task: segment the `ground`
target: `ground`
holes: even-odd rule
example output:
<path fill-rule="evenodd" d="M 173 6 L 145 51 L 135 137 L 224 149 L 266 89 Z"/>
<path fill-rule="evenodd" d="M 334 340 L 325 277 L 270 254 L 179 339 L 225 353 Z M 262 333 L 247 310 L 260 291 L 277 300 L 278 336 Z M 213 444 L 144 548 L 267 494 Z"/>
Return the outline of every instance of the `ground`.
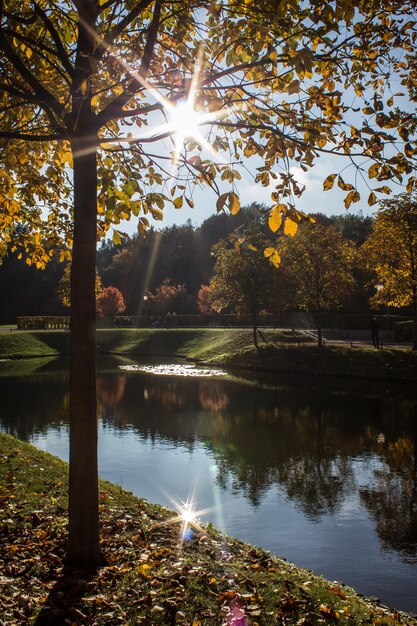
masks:
<path fill-rule="evenodd" d="M 371 624 L 380 626 L 417 625 L 417 621 L 410 616 L 384 607 L 377 603 L 359 596 L 349 588 L 323 579 L 273 556 L 265 551 L 224 536 L 210 526 L 202 527 L 192 525 L 183 533 L 184 521 L 178 514 L 135 497 L 115 486 L 102 482 L 100 488 L 102 546 L 108 564 L 96 571 L 78 571 L 65 566 L 67 466 L 59 460 L 7 435 L 0 434 L 0 623 L 10 626 L 29 624 L 56 626 L 67 624 L 74 626 L 136 625 L 147 626 L 183 624 L 187 626 L 260 626 L 291 625 L 302 626 Z"/>

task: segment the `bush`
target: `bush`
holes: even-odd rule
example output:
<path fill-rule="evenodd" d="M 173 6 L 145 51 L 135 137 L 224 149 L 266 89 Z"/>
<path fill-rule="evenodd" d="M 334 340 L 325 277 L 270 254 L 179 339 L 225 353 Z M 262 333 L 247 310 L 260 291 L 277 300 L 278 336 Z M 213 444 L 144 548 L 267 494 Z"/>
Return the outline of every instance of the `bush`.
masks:
<path fill-rule="evenodd" d="M 69 329 L 70 324 L 70 320 L 69 316 L 21 316 L 17 318 L 17 328 L 20 330 L 46 330 Z"/>

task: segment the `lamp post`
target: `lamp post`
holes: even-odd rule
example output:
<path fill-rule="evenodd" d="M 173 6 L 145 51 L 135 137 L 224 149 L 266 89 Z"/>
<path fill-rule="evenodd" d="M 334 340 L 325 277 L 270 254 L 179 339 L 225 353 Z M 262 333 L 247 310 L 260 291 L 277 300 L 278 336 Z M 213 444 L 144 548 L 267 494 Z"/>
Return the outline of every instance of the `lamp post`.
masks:
<path fill-rule="evenodd" d="M 389 331 L 389 306 L 387 303 L 386 308 L 386 330 Z M 384 290 L 384 286 L 382 283 L 378 283 L 376 286 L 376 291 L 377 289 L 378 294 L 382 291 Z"/>
<path fill-rule="evenodd" d="M 143 302 L 144 306 L 143 307 L 144 321 L 144 325 L 146 328 L 147 324 L 147 307 L 148 295 L 145 294 L 143 297 Z"/>

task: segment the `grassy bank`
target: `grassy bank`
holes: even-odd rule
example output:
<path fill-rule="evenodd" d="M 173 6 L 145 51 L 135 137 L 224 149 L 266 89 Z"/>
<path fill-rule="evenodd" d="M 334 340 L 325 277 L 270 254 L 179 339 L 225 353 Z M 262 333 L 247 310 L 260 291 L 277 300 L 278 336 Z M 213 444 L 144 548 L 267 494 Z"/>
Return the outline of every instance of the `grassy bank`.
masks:
<path fill-rule="evenodd" d="M 210 526 L 194 530 L 193 535 L 182 541 L 180 537 L 181 523 L 176 513 L 136 498 L 117 487 L 103 481 L 100 486 L 100 500 L 103 547 L 109 565 L 94 572 L 82 572 L 66 568 L 63 563 L 66 529 L 66 506 L 67 466 L 59 460 L 9 436 L 0 434 L 0 619 L 7 626 L 26 624 L 53 625 L 113 626 L 117 624 L 150 626 L 183 624 L 189 626 L 272 626 L 278 624 L 313 626 L 325 624 L 355 625 L 372 624 L 382 626 L 417 625 L 417 621 L 405 614 L 388 609 L 359 596 L 341 584 L 327 581 L 258 549 L 224 536 Z"/>
<path fill-rule="evenodd" d="M 330 345 L 320 349 L 311 343 L 295 341 L 291 334 L 278 331 L 266 331 L 267 344 L 262 344 L 259 354 L 253 349 L 252 332 L 247 329 L 211 329 L 114 329 L 98 330 L 97 335 L 98 352 L 104 354 L 182 357 L 207 363 L 261 370 L 269 370 L 295 374 L 327 376 L 331 375 L 356 378 L 371 378 L 387 380 L 417 381 L 417 354 L 410 351 L 387 349 L 381 350 L 365 347 L 354 348 Z M 61 331 L 15 331 L 0 334 L 0 358 L 22 358 L 55 356 L 69 353 L 69 333 Z"/>

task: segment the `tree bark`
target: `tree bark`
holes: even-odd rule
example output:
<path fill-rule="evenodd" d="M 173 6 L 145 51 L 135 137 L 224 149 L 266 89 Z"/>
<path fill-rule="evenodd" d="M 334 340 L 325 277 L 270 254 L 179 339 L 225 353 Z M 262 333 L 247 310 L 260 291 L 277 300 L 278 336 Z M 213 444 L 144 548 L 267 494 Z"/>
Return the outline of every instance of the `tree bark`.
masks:
<path fill-rule="evenodd" d="M 417 350 L 417 290 L 415 287 L 413 290 L 413 331 L 412 329 L 413 339 L 412 350 Z"/>
<path fill-rule="evenodd" d="M 321 320 L 320 313 L 316 313 L 317 336 L 318 346 L 318 347 L 322 347 L 323 345 L 322 333 Z"/>
<path fill-rule="evenodd" d="M 256 350 L 259 351 L 259 347 L 257 337 L 257 317 L 256 310 L 254 306 L 252 306 L 252 322 L 253 338 L 253 342 Z"/>
<path fill-rule="evenodd" d="M 78 567 L 93 568 L 103 562 L 99 544 L 97 422 L 96 379 L 96 313 L 95 290 L 97 229 L 97 186 L 96 139 L 91 137 L 87 140 L 73 139 L 71 143 L 74 157 L 74 223 L 71 277 L 70 405 L 70 459 L 69 482 L 69 526 L 67 560 Z"/>

